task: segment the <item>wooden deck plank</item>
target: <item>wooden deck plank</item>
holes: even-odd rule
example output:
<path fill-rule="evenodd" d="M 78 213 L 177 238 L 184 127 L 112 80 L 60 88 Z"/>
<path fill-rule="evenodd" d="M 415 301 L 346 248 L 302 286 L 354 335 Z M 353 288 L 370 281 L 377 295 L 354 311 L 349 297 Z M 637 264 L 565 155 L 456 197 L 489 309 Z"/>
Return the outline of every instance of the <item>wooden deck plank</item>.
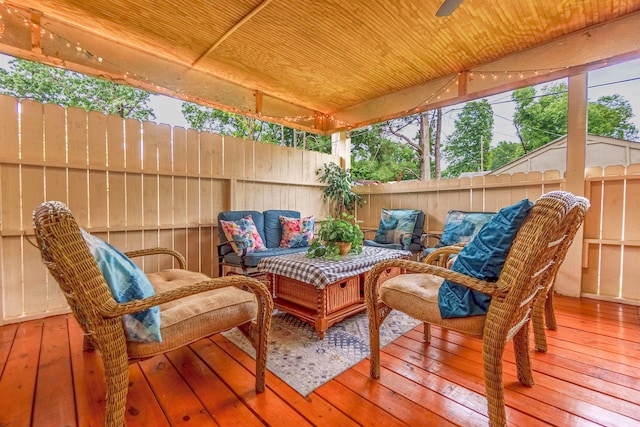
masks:
<path fill-rule="evenodd" d="M 160 356 L 129 365 L 130 383 L 125 416 L 127 426 L 212 425 L 290 425 L 301 426 L 456 425 L 488 425 L 480 340 L 433 326 L 431 344 L 422 342 L 422 327 L 418 326 L 382 349 L 382 376 L 376 380 L 369 379 L 369 361 L 365 359 L 305 397 L 268 371 L 266 393 L 255 394 L 255 360 L 222 336 L 216 335 Z M 638 308 L 607 302 L 558 296 L 556 308 L 560 328 L 547 332 L 549 347 L 548 353 L 531 352 L 535 385 L 529 388 L 518 383 L 512 346 L 507 344 L 503 360 L 505 393 L 509 426 L 615 426 L 640 425 L 640 365 L 636 356 L 640 323 Z M 0 326 L 0 425 L 24 426 L 103 425 L 105 389 L 100 353 L 82 351 L 82 332 L 72 315 L 60 315 L 41 320 Z"/>
<path fill-rule="evenodd" d="M 348 388 L 355 391 L 362 397 L 393 415 L 397 418 L 409 425 L 449 426 L 457 425 L 455 419 L 448 420 L 437 414 L 442 412 L 432 406 L 434 402 L 428 399 L 423 399 L 424 391 L 415 392 L 411 388 L 409 393 L 399 393 L 400 385 L 407 382 L 405 378 L 390 374 L 392 384 L 388 384 L 387 378 L 376 381 L 370 380 L 368 372 L 368 360 L 360 363 L 353 369 L 348 370 L 336 377 L 336 381 Z M 472 426 L 474 418 L 465 420 L 465 425 Z M 420 386 L 412 382 L 412 385 Z"/>
<path fill-rule="evenodd" d="M 41 344 L 41 339 L 44 322 L 43 320 L 35 320 L 22 323 L 19 326 L 0 381 L 0 425 L 16 427 L 23 426 L 31 426 L 36 381 L 39 364 L 39 356 Z"/>
<path fill-rule="evenodd" d="M 166 354 L 175 368 L 186 381 L 219 426 L 235 426 L 240 425 L 249 427 L 264 425 L 242 402 L 221 380 L 216 374 L 209 370 L 202 360 L 200 360 L 190 348 L 181 348 Z"/>
<path fill-rule="evenodd" d="M 74 386 L 77 418 L 80 425 L 103 426 L 105 416 L 106 388 L 104 377 L 104 370 L 102 360 L 97 351 L 83 351 L 83 332 L 78 323 L 71 315 L 68 315 L 69 337 L 71 353 L 71 363 Z"/>
<path fill-rule="evenodd" d="M 129 371 L 129 384 L 125 417 L 125 422 L 128 427 L 145 427 L 153 425 L 155 427 L 169 427 L 170 424 L 145 377 L 138 363 L 130 364 Z"/>
<path fill-rule="evenodd" d="M 191 389 L 165 355 L 160 355 L 138 362 L 146 379 L 149 383 L 171 425 L 176 426 L 190 425 L 207 426 L 216 426 L 215 422 L 194 394 Z M 182 397 L 179 399 L 175 399 L 176 394 Z"/>
<path fill-rule="evenodd" d="M 314 392 L 344 412 L 350 414 L 357 423 L 362 426 L 403 426 L 407 425 L 401 420 L 368 400 L 361 398 L 357 392 L 346 387 L 336 380 L 325 383 Z"/>
<path fill-rule="evenodd" d="M 0 377 L 4 370 L 9 354 L 14 342 L 16 333 L 18 328 L 19 324 L 11 324 L 7 325 L 0 326 Z"/>
<path fill-rule="evenodd" d="M 71 374 L 70 355 L 67 321 L 66 316 L 57 316 L 44 323 L 40 356 L 32 425 L 37 426 L 51 425 L 64 426 L 76 426 L 76 420 L 73 385 Z M 50 386 L 55 383 L 55 387 Z"/>
<path fill-rule="evenodd" d="M 312 423 L 316 425 L 327 425 L 345 427 L 358 425 L 349 416 L 330 404 L 315 393 L 311 393 L 309 396 L 305 397 L 301 395 L 271 372 L 267 371 L 266 378 L 266 382 L 267 386 L 293 407 L 304 417 Z M 215 335 L 211 339 L 233 358 L 235 359 L 251 372 L 255 372 L 255 360 L 221 335 Z"/>
<path fill-rule="evenodd" d="M 267 424 L 280 425 L 285 419 L 287 424 L 299 426 L 312 425 L 284 400 L 267 388 L 264 393 L 255 393 L 255 378 L 249 371 L 239 364 L 211 340 L 200 340 L 190 346 L 202 359 L 249 408 L 259 414 Z"/>

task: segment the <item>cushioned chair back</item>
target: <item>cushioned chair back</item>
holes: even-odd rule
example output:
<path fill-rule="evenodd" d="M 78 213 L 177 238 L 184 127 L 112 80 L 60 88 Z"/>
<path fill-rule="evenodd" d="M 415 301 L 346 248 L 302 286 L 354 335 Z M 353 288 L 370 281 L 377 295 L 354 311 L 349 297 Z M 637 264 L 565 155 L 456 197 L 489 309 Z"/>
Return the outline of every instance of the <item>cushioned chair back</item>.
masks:
<path fill-rule="evenodd" d="M 62 202 L 49 201 L 41 204 L 33 213 L 33 223 L 36 237 L 43 262 L 60 286 L 74 315 L 95 346 L 100 350 L 104 350 L 100 342 L 95 341 L 95 335 L 107 328 L 111 339 L 121 339 L 124 344 L 124 335 L 120 318 L 106 320 L 101 316 L 97 314 L 96 307 L 103 305 L 107 306 L 116 304 L 105 280 L 94 258 L 91 254 L 81 233 L 78 225 L 68 208 Z"/>
<path fill-rule="evenodd" d="M 485 337 L 485 347 L 491 345 L 492 339 L 504 340 L 508 341 L 529 319 L 533 300 L 552 271 L 553 261 L 558 262 L 556 257 L 562 246 L 562 238 L 580 217 L 579 213 L 583 206 L 582 199 L 565 192 L 555 191 L 543 195 L 537 200 L 528 216 L 518 231 L 497 282 L 495 286 L 508 291 L 504 297 L 494 297 L 489 307 L 484 333 Z"/>
<path fill-rule="evenodd" d="M 220 244 L 227 243 L 228 241 L 221 226 L 220 220 L 231 221 L 236 221 L 243 218 L 248 215 L 251 215 L 262 240 L 265 241 L 264 226 L 264 216 L 261 212 L 255 211 L 226 211 L 218 213 L 218 231 Z M 220 255 L 225 255 L 233 251 L 230 245 L 227 244 L 222 246 Z"/>
<path fill-rule="evenodd" d="M 485 224 L 490 221 L 496 212 L 474 212 L 454 210 L 450 210 L 447 214 L 443 232 L 439 242 L 435 246 L 436 248 L 446 246 L 469 243 L 481 228 Z"/>
<path fill-rule="evenodd" d="M 416 221 L 413 233 L 412 242 L 411 240 L 412 245 L 416 245 L 421 246 L 421 237 L 424 232 L 423 227 L 424 229 L 425 216 L 424 212 L 420 210 L 417 217 L 416 216 Z"/>
<path fill-rule="evenodd" d="M 300 212 L 291 210 L 266 210 L 264 213 L 264 234 L 266 239 L 264 241 L 267 248 L 278 248 L 282 237 L 282 227 L 279 218 L 281 216 L 300 219 Z"/>

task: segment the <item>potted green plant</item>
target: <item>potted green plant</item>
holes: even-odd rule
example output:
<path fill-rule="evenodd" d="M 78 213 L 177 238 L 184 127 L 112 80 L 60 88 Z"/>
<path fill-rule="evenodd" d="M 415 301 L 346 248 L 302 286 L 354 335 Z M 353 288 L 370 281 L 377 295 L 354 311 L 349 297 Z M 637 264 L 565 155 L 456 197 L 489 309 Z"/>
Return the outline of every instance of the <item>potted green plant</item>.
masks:
<path fill-rule="evenodd" d="M 338 218 L 344 213 L 354 213 L 356 205 L 361 206 L 364 202 L 362 196 L 352 191 L 352 188 L 355 184 L 351 176 L 350 171 L 344 169 L 332 162 L 323 164 L 323 167 L 316 170 L 316 175 L 320 175 L 319 182 L 327 184 L 323 191 L 323 200 L 329 202 L 329 206 L 330 212 Z"/>
<path fill-rule="evenodd" d="M 321 225 L 317 234 L 317 238 L 311 244 L 307 252 L 307 257 L 312 258 L 322 257 L 337 260 L 343 255 L 350 253 L 354 253 L 358 254 L 362 252 L 362 245 L 364 234 L 355 220 L 354 216 L 343 212 L 339 217 L 335 218 L 329 216 Z"/>

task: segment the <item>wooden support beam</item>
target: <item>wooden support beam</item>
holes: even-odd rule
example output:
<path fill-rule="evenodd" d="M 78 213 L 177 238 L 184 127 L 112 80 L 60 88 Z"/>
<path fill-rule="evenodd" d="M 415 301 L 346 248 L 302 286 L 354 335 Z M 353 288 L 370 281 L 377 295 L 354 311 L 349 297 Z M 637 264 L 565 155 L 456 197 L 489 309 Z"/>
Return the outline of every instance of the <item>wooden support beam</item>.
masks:
<path fill-rule="evenodd" d="M 259 115 L 263 114 L 262 113 L 263 103 L 263 93 L 260 91 L 255 91 L 255 113 Z"/>
<path fill-rule="evenodd" d="M 42 33 L 41 20 L 42 14 L 38 11 L 33 10 L 31 13 L 31 47 L 34 52 L 41 54 L 42 52 L 41 42 L 42 38 Z"/>
<path fill-rule="evenodd" d="M 458 75 L 457 81 L 458 83 L 458 96 L 465 96 L 467 93 L 468 71 L 464 70 L 466 71 L 461 71 Z"/>
<path fill-rule="evenodd" d="M 265 0 L 246 15 L 225 33 L 211 46 L 192 63 L 191 66 L 192 67 L 196 66 L 198 62 L 199 62 L 211 53 L 239 28 L 248 21 L 270 3 L 273 0 Z"/>

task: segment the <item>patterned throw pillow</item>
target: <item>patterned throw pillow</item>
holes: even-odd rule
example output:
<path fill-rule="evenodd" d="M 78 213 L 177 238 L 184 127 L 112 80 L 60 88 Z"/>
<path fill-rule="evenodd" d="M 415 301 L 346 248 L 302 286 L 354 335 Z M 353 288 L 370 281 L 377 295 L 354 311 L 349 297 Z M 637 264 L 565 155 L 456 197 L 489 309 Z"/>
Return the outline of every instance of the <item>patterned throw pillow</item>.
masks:
<path fill-rule="evenodd" d="M 220 220 L 224 234 L 232 247 L 238 256 L 241 256 L 243 252 L 243 248 L 246 248 L 246 253 L 262 251 L 267 250 L 258 232 L 251 215 L 247 215 L 247 216 L 236 221 L 230 221 Z"/>
<path fill-rule="evenodd" d="M 282 237 L 279 246 L 283 248 L 289 248 L 308 247 L 314 236 L 314 225 L 315 217 L 311 216 L 300 219 L 287 217 L 283 216 L 279 216 L 280 222 L 282 226 Z"/>
<path fill-rule="evenodd" d="M 404 250 L 408 250 L 412 239 L 416 221 L 420 211 L 414 210 L 392 209 L 382 209 L 381 214 L 381 219 L 379 225 L 374 241 L 383 244 L 402 244 Z"/>
<path fill-rule="evenodd" d="M 467 244 L 487 222 L 496 214 L 492 212 L 470 212 L 464 211 L 452 210 L 448 212 L 445 221 L 445 226 L 439 242 L 435 247 L 439 247 L 460 244 Z"/>
<path fill-rule="evenodd" d="M 528 199 L 524 199 L 519 202 L 502 209 L 489 220 L 460 252 L 453 263 L 451 270 L 486 281 L 493 282 L 497 281 L 516 234 L 534 205 Z M 451 281 L 445 280 L 439 289 L 438 300 L 440 311 L 442 318 L 464 317 L 485 314 L 488 309 L 491 297 L 488 295 Z"/>
<path fill-rule="evenodd" d="M 117 249 L 97 237 L 91 235 L 84 230 L 80 230 L 107 283 L 115 300 L 120 303 L 124 303 L 149 297 L 155 294 L 154 289 L 144 272 L 125 255 Z M 158 305 L 147 310 L 131 314 L 126 314 L 122 316 L 126 336 L 130 341 L 149 342 L 161 342 L 160 325 L 160 313 Z"/>

